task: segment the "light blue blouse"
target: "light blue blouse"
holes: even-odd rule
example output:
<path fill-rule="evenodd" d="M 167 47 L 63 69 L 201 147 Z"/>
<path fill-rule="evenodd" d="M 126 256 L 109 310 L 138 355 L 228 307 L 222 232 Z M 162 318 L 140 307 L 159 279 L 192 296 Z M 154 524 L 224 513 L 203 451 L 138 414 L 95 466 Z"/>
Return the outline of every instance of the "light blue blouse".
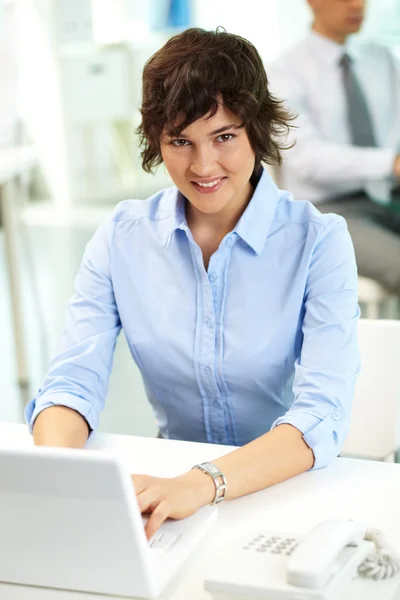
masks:
<path fill-rule="evenodd" d="M 75 292 L 69 304 L 65 333 L 41 389 L 25 410 L 30 427 L 43 408 L 59 404 L 77 410 L 95 431 L 105 401 L 116 339 L 122 326 L 133 358 L 140 370 L 163 437 L 233 445 L 244 445 L 283 422 L 298 428 L 315 454 L 314 468 L 325 466 L 338 454 L 348 429 L 354 387 L 359 368 L 357 336 L 357 272 L 352 243 L 343 217 L 321 214 L 310 202 L 294 201 L 288 192 L 279 190 L 264 170 L 250 202 L 233 231 L 224 238 L 205 271 L 201 250 L 193 239 L 185 217 L 185 200 L 175 187 L 160 192 L 146 201 L 132 200 L 121 202 L 88 244 L 75 283 Z"/>

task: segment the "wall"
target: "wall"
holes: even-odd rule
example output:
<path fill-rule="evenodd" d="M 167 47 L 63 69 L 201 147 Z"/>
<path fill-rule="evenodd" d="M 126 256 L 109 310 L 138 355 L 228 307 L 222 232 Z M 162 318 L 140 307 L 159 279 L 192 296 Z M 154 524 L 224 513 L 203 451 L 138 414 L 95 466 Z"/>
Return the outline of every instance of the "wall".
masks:
<path fill-rule="evenodd" d="M 15 37 L 14 6 L 11 4 L 5 4 L 0 0 L 0 80 L 1 84 L 0 105 L 0 145 L 8 145 L 15 142 L 18 115 L 17 110 L 17 65 L 15 59 Z"/>
<path fill-rule="evenodd" d="M 232 0 L 195 0 L 194 5 L 194 21 L 197 26 L 207 29 L 213 29 L 222 25 L 228 32 L 238 34 L 246 38 L 255 45 L 266 63 L 272 60 L 281 52 L 281 38 L 279 28 L 280 9 L 279 5 L 281 0 L 269 0 L 261 2 L 257 0 L 248 0 L 244 3 L 232 2 Z"/>
<path fill-rule="evenodd" d="M 50 189 L 50 193 L 59 210 L 63 210 L 69 202 L 69 184 L 67 174 L 67 162 L 64 133 L 63 114 L 57 60 L 54 50 L 50 24 L 52 18 L 51 1 L 19 0 L 15 4 L 16 9 L 17 41 L 17 58 L 20 78 L 18 95 L 19 109 L 29 134 L 36 147 L 45 179 Z"/>

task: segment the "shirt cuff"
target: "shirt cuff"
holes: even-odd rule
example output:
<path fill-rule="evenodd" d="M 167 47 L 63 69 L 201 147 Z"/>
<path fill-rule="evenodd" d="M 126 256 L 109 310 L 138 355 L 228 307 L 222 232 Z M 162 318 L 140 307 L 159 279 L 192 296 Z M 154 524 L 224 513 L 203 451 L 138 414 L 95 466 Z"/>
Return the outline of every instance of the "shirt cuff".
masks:
<path fill-rule="evenodd" d="M 365 157 L 364 166 L 366 169 L 365 175 L 367 180 L 388 179 L 393 176 L 393 172 L 394 162 L 397 155 L 396 151 L 392 149 L 382 148 L 375 149 L 367 149 L 371 152 Z"/>
<path fill-rule="evenodd" d="M 343 427 L 343 420 L 339 411 L 333 411 L 322 419 L 313 415 L 297 415 L 288 413 L 279 418 L 272 424 L 271 429 L 282 424 L 290 424 L 299 430 L 303 435 L 303 439 L 313 452 L 314 456 L 314 464 L 311 470 L 318 469 L 329 465 L 340 453 L 339 440 L 344 437 L 338 434 L 337 431 L 340 421 Z"/>
<path fill-rule="evenodd" d="M 24 414 L 28 427 L 29 432 L 32 434 L 34 422 L 39 414 L 44 410 L 52 406 L 64 406 L 78 412 L 87 422 L 90 429 L 89 440 L 98 426 L 99 419 L 99 415 L 94 406 L 86 400 L 68 393 L 51 393 L 38 398 L 32 399 L 26 406 Z"/>

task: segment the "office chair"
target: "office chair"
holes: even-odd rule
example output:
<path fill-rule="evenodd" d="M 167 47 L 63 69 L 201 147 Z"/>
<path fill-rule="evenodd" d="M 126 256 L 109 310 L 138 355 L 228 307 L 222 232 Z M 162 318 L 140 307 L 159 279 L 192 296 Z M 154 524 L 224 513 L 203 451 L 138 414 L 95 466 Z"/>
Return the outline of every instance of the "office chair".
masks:
<path fill-rule="evenodd" d="M 358 323 L 359 342 L 361 357 L 361 372 L 356 384 L 350 428 L 349 432 L 342 449 L 341 456 L 357 457 L 382 461 L 395 460 L 399 463 L 400 457 L 400 378 L 398 374 L 400 362 L 400 321 L 388 320 L 360 319 Z"/>
<path fill-rule="evenodd" d="M 394 296 L 375 280 L 368 277 L 359 276 L 358 281 L 358 295 L 363 318 L 376 319 L 383 317 L 388 318 L 400 318 L 398 302 L 400 300 Z"/>

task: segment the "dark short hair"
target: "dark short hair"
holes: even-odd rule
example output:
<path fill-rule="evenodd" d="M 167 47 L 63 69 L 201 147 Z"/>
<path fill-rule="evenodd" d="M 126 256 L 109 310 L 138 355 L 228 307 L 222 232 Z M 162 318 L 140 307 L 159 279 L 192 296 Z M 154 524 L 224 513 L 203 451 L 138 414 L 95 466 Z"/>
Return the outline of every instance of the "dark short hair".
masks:
<path fill-rule="evenodd" d="M 260 162 L 281 164 L 281 150 L 288 148 L 281 144 L 281 138 L 289 133 L 290 123 L 295 117 L 284 109 L 282 102 L 271 95 L 268 89 L 268 81 L 261 57 L 255 47 L 247 40 L 237 35 L 228 33 L 221 27 L 212 32 L 197 28 L 190 28 L 173 37 L 147 61 L 143 71 L 143 82 L 141 114 L 143 119 L 137 130 L 142 148 L 142 167 L 147 173 L 161 163 L 160 138 L 165 128 L 170 135 L 177 136 L 194 121 L 208 114 L 212 116 L 216 113 L 221 97 L 225 107 L 241 119 L 255 154 L 255 169 L 259 168 Z M 177 117 L 184 118 L 176 125 Z"/>

